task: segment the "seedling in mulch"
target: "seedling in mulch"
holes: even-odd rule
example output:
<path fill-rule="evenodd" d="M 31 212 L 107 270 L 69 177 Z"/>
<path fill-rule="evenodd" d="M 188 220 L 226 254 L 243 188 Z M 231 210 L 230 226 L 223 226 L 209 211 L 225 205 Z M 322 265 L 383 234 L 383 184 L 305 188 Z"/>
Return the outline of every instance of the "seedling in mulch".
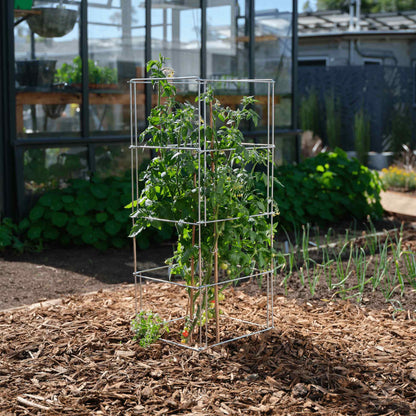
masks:
<path fill-rule="evenodd" d="M 146 348 L 157 341 L 161 336 L 163 332 L 169 332 L 169 328 L 167 324 L 163 322 L 161 318 L 157 314 L 150 311 L 141 311 L 131 322 L 131 328 L 134 333 L 134 340 L 139 340 L 139 344 L 144 348 Z"/>
<path fill-rule="evenodd" d="M 410 251 L 406 251 L 404 252 L 403 253 L 403 260 L 405 267 L 406 272 L 405 275 L 408 282 L 414 290 L 415 288 L 416 290 L 416 257 L 414 253 Z"/>
<path fill-rule="evenodd" d="M 311 257 L 307 249 L 307 243 L 309 235 L 309 227 L 303 227 L 303 236 L 299 239 L 300 247 L 301 263 L 298 268 L 296 262 L 296 246 L 290 245 L 290 252 L 280 256 L 285 259 L 281 268 L 285 274 L 282 283 L 287 293 L 289 279 L 293 276 L 294 269 L 298 270 L 298 276 L 301 284 L 305 285 L 307 278 L 311 295 L 314 296 L 319 282 L 323 276 L 329 290 L 343 299 L 356 298 L 359 303 L 362 299 L 367 286 L 371 287 L 372 291 L 380 290 L 386 301 L 392 304 L 395 308 L 396 312 L 401 310 L 400 301 L 391 298 L 396 293 L 403 297 L 407 288 L 416 289 L 416 254 L 403 246 L 403 229 L 391 236 L 387 235 L 383 237 L 376 233 L 375 227 L 371 225 L 371 234 L 359 240 L 365 243 L 361 246 L 348 239 L 350 233 L 346 230 L 344 242 L 340 248 L 330 242 L 327 235 L 325 244 L 317 248 L 318 253 L 321 253 L 321 261 Z"/>

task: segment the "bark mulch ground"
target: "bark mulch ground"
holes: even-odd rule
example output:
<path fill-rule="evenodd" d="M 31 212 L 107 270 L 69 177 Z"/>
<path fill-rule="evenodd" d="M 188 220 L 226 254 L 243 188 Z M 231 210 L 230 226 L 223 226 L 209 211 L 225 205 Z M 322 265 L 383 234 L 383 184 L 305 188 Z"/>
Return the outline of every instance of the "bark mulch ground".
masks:
<path fill-rule="evenodd" d="M 401 312 L 392 317 L 391 311 L 373 309 L 345 301 L 327 302 L 316 300 L 301 302 L 281 296 L 275 299 L 275 328 L 261 336 L 250 337 L 200 354 L 159 342 L 144 350 L 132 337 L 129 326 L 133 313 L 134 289 L 128 286 L 118 290 L 65 298 L 57 302 L 0 313 L 0 414 L 33 415 L 258 415 L 416 415 L 416 311 Z M 254 304 L 250 311 L 254 318 L 260 313 L 255 305 L 264 304 L 265 294 L 255 291 L 254 287 L 241 286 L 227 291 L 227 304 L 242 308 Z M 181 306 L 183 295 L 170 284 L 147 284 L 146 299 L 150 302 L 163 298 L 164 308 L 175 309 Z"/>

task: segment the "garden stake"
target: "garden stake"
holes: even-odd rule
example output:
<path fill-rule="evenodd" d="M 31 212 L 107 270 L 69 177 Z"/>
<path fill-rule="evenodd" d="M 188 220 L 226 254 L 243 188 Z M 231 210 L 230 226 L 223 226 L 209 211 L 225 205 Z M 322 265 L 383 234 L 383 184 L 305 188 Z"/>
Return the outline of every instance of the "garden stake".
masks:
<path fill-rule="evenodd" d="M 220 340 L 219 315 L 219 308 L 218 301 L 219 303 L 218 294 L 218 241 L 217 228 L 217 224 L 215 221 L 214 226 L 214 238 L 215 242 L 214 249 L 214 282 L 215 284 L 214 289 L 215 309 L 216 331 L 216 342 L 219 344 Z M 212 100 L 210 103 L 210 126 L 213 130 L 213 113 Z M 215 174 L 214 152 L 211 152 L 211 156 L 212 160 L 211 167 L 212 172 Z M 211 150 L 214 146 L 214 140 L 212 137 L 211 144 Z M 217 211 L 214 207 L 214 216 L 216 219 Z"/>
<path fill-rule="evenodd" d="M 190 296 L 189 300 L 190 304 L 190 317 L 192 323 L 194 320 L 194 291 L 193 287 L 190 290 Z M 191 286 L 195 286 L 194 285 L 194 276 L 195 270 L 194 257 L 192 254 L 191 259 Z M 192 227 L 192 247 L 196 246 L 195 245 L 195 240 L 196 228 L 195 223 Z M 196 188 L 196 173 L 194 173 L 193 182 L 194 180 L 194 185 Z M 190 341 L 192 341 L 192 330 L 189 336 Z"/>

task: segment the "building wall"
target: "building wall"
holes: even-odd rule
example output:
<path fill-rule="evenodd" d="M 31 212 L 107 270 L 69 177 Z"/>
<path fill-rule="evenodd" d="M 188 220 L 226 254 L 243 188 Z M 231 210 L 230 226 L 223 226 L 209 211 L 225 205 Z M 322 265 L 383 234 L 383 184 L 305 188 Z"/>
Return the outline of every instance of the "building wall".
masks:
<path fill-rule="evenodd" d="M 415 34 L 410 34 L 405 37 L 388 37 L 384 36 L 376 37 L 372 37 L 364 36 L 347 38 L 343 36 L 338 37 L 334 36 L 328 37 L 299 37 L 299 53 L 298 60 L 301 61 L 307 59 L 326 59 L 326 66 L 363 65 L 367 62 L 378 62 L 382 65 L 394 65 L 406 67 L 412 65 L 412 60 L 416 59 L 416 38 Z"/>

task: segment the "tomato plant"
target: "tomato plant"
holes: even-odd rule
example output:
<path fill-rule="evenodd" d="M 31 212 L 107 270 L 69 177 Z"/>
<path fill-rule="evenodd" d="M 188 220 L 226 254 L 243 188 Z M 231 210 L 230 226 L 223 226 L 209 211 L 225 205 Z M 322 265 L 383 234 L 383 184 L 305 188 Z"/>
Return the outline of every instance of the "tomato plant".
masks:
<path fill-rule="evenodd" d="M 227 285 L 219 283 L 219 273 L 225 274 L 227 282 L 252 274 L 256 270 L 261 272 L 273 269 L 272 241 L 274 229 L 270 224 L 269 212 L 276 210 L 272 199 L 266 200 L 258 190 L 257 182 L 269 180 L 260 169 L 266 165 L 268 148 L 245 145 L 240 125 L 244 120 L 257 124 L 258 114 L 252 109 L 256 101 L 253 96 L 243 97 L 237 108 L 223 107 L 214 94 L 214 90 L 208 86 L 195 103 L 179 101 L 175 83 L 165 76 L 163 57 L 158 61 L 149 61 L 147 68 L 158 94 L 157 104 L 148 118 L 148 127 L 140 134 L 139 141 L 156 149 L 156 155 L 139 178 L 144 184 L 140 197 L 135 203 L 134 222 L 130 236 L 136 237 L 149 227 L 161 228 L 165 220 L 175 223 L 178 239 L 173 256 L 166 261 L 171 265 L 171 273 L 182 276 L 188 285 L 189 305 L 189 318 L 186 331 L 191 335 L 197 325 L 201 325 L 204 310 L 208 310 L 208 304 L 213 305 L 214 317 L 218 324 L 220 294 Z M 206 112 L 205 122 L 201 118 L 198 105 Z M 215 283 L 211 288 L 197 289 L 209 284 L 213 278 Z M 201 146 L 200 137 L 205 139 Z"/>

